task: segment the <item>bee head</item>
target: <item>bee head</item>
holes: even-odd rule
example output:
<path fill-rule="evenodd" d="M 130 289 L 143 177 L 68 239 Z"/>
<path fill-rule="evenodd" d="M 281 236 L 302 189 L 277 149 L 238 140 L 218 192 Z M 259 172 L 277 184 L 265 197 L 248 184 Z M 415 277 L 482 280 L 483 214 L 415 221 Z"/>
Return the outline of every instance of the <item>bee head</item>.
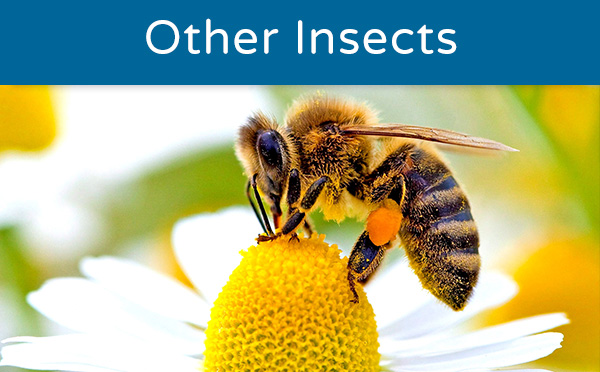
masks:
<path fill-rule="evenodd" d="M 258 186 L 273 206 L 280 211 L 280 201 L 286 189 L 292 162 L 292 156 L 291 141 L 279 129 L 275 120 L 261 113 L 257 113 L 249 118 L 246 124 L 241 127 L 236 145 L 236 154 L 244 166 L 246 174 L 249 178 L 256 174 Z"/>

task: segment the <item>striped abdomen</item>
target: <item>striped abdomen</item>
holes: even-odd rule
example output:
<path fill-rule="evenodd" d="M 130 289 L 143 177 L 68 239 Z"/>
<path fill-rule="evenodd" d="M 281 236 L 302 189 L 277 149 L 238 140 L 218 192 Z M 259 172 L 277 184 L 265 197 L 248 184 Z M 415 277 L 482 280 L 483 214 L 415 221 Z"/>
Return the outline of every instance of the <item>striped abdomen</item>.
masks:
<path fill-rule="evenodd" d="M 456 310 L 463 309 L 477 280 L 480 264 L 478 251 L 479 241 L 478 233 L 470 211 L 470 207 L 465 195 L 446 166 L 436 156 L 418 148 L 414 148 L 409 151 L 410 161 L 403 172 L 406 189 L 402 207 L 404 219 L 400 231 L 400 236 L 411 265 L 420 279 L 424 287 L 431 291 L 435 296 Z"/>

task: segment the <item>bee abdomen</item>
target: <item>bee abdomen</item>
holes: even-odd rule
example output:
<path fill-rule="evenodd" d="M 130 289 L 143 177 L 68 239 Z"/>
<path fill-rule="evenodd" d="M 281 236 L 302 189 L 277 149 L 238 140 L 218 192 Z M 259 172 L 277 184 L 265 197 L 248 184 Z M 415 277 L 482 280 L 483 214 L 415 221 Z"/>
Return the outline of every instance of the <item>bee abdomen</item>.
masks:
<path fill-rule="evenodd" d="M 424 227 L 431 225 L 441 219 L 447 219 L 462 212 L 469 209 L 469 204 L 464 194 L 455 181 L 454 177 L 450 175 L 443 178 L 435 184 L 426 188 L 420 192 L 415 192 L 411 200 L 407 202 L 403 211 L 407 217 L 415 224 Z"/>
<path fill-rule="evenodd" d="M 479 241 L 477 229 L 466 197 L 451 175 L 447 174 L 434 184 L 419 191 L 413 190 L 413 198 L 406 201 L 403 210 L 405 217 L 400 235 L 412 266 L 425 288 L 431 291 L 434 295 L 454 309 L 459 310 L 464 307 L 477 280 L 480 263 L 478 251 Z"/>

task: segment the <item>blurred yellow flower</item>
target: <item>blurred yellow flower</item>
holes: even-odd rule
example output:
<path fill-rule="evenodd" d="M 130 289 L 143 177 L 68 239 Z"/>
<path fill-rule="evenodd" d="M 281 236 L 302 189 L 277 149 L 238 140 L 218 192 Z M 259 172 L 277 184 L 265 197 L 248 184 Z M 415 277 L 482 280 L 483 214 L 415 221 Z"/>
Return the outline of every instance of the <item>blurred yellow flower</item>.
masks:
<path fill-rule="evenodd" d="M 523 317 L 542 312 L 563 311 L 569 314 L 571 323 L 558 329 L 565 334 L 564 348 L 544 360 L 544 365 L 586 371 L 596 370 L 600 364 L 600 278 L 598 242 L 589 238 L 580 239 L 555 239 L 538 247 L 522 264 L 513 266 L 513 275 L 520 288 L 519 292 L 513 300 L 503 307 L 495 310 L 490 323 L 500 322 L 517 317 Z"/>
<path fill-rule="evenodd" d="M 518 93 L 528 107 L 533 108 L 533 114 L 548 128 L 549 134 L 559 142 L 564 147 L 577 152 L 585 150 L 592 145 L 597 146 L 597 142 L 590 134 L 598 132 L 598 123 L 600 116 L 600 88 L 596 86 L 524 86 L 516 88 Z"/>
<path fill-rule="evenodd" d="M 586 212 L 589 225 L 597 237 L 600 218 L 600 148 L 598 144 L 600 140 L 600 86 L 525 86 L 514 89 L 535 121 L 545 134 L 551 145 L 554 157 L 553 161 L 563 169 L 556 174 L 562 177 L 562 191 L 576 196 L 581 210 Z"/>
<path fill-rule="evenodd" d="M 10 150 L 33 151 L 40 151 L 51 144 L 56 135 L 56 123 L 48 86 L 0 86 L 0 151 Z"/>

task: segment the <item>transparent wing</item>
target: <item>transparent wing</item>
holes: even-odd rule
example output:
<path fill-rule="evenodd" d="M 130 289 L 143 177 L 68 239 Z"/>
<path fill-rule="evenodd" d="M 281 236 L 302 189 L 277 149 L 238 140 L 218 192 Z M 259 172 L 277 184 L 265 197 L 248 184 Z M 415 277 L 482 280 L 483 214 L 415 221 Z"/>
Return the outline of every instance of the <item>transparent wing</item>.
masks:
<path fill-rule="evenodd" d="M 353 126 L 343 127 L 342 134 L 353 135 L 384 136 L 389 137 L 399 137 L 415 139 L 435 142 L 460 146 L 503 151 L 519 151 L 513 148 L 492 140 L 468 135 L 448 130 L 418 126 L 399 124 L 384 124 L 373 126 Z"/>

